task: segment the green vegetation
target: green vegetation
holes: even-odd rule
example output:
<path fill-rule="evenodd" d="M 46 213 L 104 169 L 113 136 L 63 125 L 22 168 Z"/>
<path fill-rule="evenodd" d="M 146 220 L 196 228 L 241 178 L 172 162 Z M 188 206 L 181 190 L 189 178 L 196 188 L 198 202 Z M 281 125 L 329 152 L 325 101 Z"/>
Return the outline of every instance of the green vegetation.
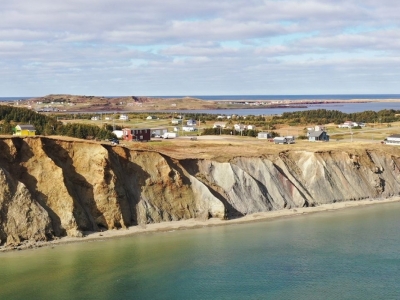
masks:
<path fill-rule="evenodd" d="M 255 130 L 244 130 L 241 132 L 236 131 L 233 129 L 212 128 L 206 128 L 202 130 L 202 135 L 218 135 L 222 134 L 227 135 L 238 135 L 255 137 L 257 136 L 259 131 Z"/>
<path fill-rule="evenodd" d="M 115 136 L 112 132 L 112 127 L 107 126 L 104 129 L 94 125 L 76 124 L 70 124 L 64 125 L 60 122 L 57 121 L 57 118 L 40 114 L 31 110 L 23 108 L 18 108 L 2 105 L 0 107 L 0 134 L 12 134 L 15 126 L 19 124 L 31 124 L 35 126 L 36 134 L 41 135 L 60 135 L 80 138 L 107 139 Z"/>
<path fill-rule="evenodd" d="M 288 112 L 284 113 L 280 116 L 273 116 L 271 123 L 276 124 L 287 124 L 291 125 L 310 124 L 327 124 L 332 123 L 339 124 L 349 120 L 356 122 L 375 123 L 386 123 L 398 121 L 399 117 L 396 117 L 396 114 L 400 114 L 400 110 L 382 110 L 377 112 L 373 111 L 367 111 L 356 113 L 351 113 L 349 114 L 334 110 L 317 109 L 319 110 L 314 110 L 294 112 Z"/>

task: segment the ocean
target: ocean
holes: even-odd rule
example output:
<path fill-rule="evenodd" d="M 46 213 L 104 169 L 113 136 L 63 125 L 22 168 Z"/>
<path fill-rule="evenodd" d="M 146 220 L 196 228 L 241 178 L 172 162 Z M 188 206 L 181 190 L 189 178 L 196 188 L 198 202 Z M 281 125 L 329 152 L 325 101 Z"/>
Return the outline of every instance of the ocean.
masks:
<path fill-rule="evenodd" d="M 400 223 L 398 218 L 400 211 L 400 203 L 384 204 L 243 224 L 146 234 L 106 240 L 62 245 L 38 249 L 0 254 L 0 299 L 182 299 L 389 299 L 400 299 Z"/>
<path fill-rule="evenodd" d="M 344 113 L 354 113 L 366 111 L 378 111 L 388 109 L 400 110 L 400 102 L 369 102 L 367 103 L 344 103 L 322 104 L 317 104 L 307 105 L 307 107 L 288 107 L 266 108 L 223 109 L 197 110 L 183 110 L 179 111 L 182 114 L 188 113 L 203 114 L 230 115 L 256 115 L 254 116 L 263 115 L 279 115 L 285 112 L 291 112 L 313 110 L 319 109 L 334 110 L 340 111 Z M 178 112 L 175 110 L 168 110 L 162 112 L 168 112 L 173 113 Z M 154 111 L 148 111 L 151 112 L 156 112 Z"/>

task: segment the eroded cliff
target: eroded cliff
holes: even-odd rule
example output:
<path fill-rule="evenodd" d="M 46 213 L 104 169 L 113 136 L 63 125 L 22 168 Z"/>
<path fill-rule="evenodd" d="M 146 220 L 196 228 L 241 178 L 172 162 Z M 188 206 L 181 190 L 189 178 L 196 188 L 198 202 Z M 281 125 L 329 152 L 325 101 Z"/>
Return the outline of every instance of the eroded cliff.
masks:
<path fill-rule="evenodd" d="M 310 206 L 341 201 L 380 198 L 385 198 L 400 194 L 400 152 L 381 149 L 336 150 L 320 152 L 306 151 L 281 151 L 279 155 L 265 154 L 258 157 L 234 157 L 225 161 L 197 158 L 179 159 L 153 151 L 133 150 L 123 147 L 114 147 L 110 145 L 37 137 L 33 138 L 0 138 L 0 244 L 17 244 L 24 240 L 48 240 L 63 236 L 82 236 L 84 232 L 128 227 L 134 225 L 192 218 L 233 218 L 256 212 Z"/>

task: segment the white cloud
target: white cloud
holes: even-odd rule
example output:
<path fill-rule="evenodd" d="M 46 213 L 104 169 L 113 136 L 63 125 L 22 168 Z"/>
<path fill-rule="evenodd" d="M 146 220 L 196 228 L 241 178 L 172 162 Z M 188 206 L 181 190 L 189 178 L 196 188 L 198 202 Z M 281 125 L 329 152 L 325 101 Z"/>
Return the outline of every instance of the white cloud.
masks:
<path fill-rule="evenodd" d="M 373 0 L 305 0 L 264 1 L 260 0 L 194 0 L 190 1 L 176 0 L 165 1 L 159 0 L 89 0 L 83 1 L 15 0 L 0 4 L 0 75 L 3 79 L 0 85 L 3 96 L 41 95 L 56 92 L 112 95 L 125 94 L 184 94 L 259 93 L 266 94 L 305 93 L 330 93 L 363 92 L 367 89 L 374 93 L 400 93 L 394 76 L 400 73 L 399 54 L 400 45 L 399 20 L 400 2 L 388 0 L 377 1 Z"/>

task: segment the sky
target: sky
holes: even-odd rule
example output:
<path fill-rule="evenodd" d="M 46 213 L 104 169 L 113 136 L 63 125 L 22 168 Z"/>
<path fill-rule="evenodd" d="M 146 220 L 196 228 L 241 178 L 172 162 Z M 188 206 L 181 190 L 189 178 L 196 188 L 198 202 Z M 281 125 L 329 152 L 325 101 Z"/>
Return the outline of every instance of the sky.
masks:
<path fill-rule="evenodd" d="M 296 95 L 319 94 L 400 94 L 400 1 L 396 0 L 216 0 L 33 0 L 0 1 L 0 97 L 39 96 L 50 94 L 64 94 L 114 96 L 134 95 L 138 96 L 173 95 L 187 96 L 200 95 Z"/>

